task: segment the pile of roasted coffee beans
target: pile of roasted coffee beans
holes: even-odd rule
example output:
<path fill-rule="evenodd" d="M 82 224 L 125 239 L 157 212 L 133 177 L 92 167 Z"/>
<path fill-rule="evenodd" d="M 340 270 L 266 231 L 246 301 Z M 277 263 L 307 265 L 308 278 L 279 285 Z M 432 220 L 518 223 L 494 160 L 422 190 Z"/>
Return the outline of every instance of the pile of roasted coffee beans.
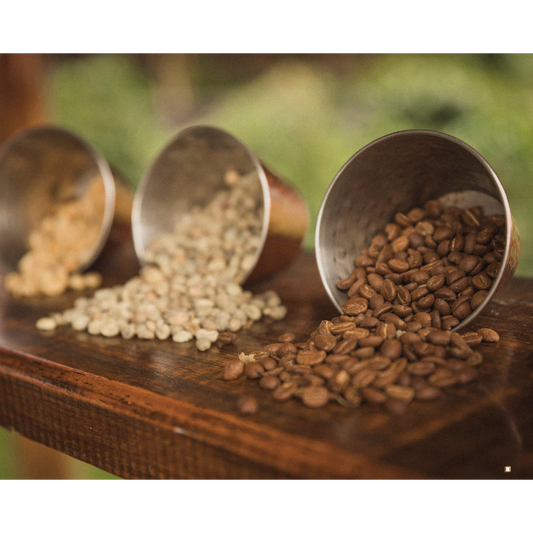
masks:
<path fill-rule="evenodd" d="M 245 355 L 227 365 L 223 374 L 224 380 L 234 380 L 243 375 L 258 382 L 260 387 L 271 392 L 279 402 L 298 397 L 308 407 L 323 407 L 331 401 L 354 407 L 364 402 L 384 405 L 393 412 L 402 412 L 412 400 L 432 400 L 441 396 L 443 388 L 470 382 L 477 377 L 482 355 L 473 348 L 484 342 L 498 342 L 499 335 L 487 327 L 462 334 L 450 331 L 480 305 L 498 274 L 505 245 L 505 219 L 500 216 L 484 217 L 482 208 L 461 209 L 454 207 L 443 208 L 439 201 L 428 201 L 424 207 L 397 214 L 393 222 L 387 225 L 384 234 L 376 236 L 356 260 L 354 272 L 338 283 L 339 289 L 348 291 L 348 299 L 342 307 L 343 314 L 330 320 L 324 320 L 305 342 L 295 342 L 295 335 L 287 334 L 257 352 Z"/>

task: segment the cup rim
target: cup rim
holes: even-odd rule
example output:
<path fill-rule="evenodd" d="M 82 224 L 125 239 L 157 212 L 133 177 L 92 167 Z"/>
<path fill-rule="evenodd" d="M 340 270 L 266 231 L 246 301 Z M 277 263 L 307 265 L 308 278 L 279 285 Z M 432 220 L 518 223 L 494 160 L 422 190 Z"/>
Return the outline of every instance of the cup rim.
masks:
<path fill-rule="evenodd" d="M 342 307 L 337 300 L 328 283 L 324 263 L 325 259 L 320 245 L 324 213 L 327 206 L 328 199 L 347 167 L 360 155 L 391 138 L 413 135 L 422 135 L 430 137 L 438 137 L 458 146 L 467 152 L 479 162 L 487 172 L 487 176 L 493 181 L 500 196 L 499 200 L 502 205 L 506 222 L 506 243 L 500 269 L 490 288 L 486 297 L 480 305 L 468 316 L 457 325 L 452 331 L 460 329 L 475 319 L 487 305 L 501 285 L 509 258 L 514 224 L 507 196 L 498 176 L 490 164 L 480 153 L 467 143 L 449 134 L 434 130 L 426 129 L 407 129 L 390 133 L 382 136 L 367 144 L 354 153 L 343 165 L 336 174 L 327 189 L 322 201 L 317 218 L 315 237 L 315 253 L 317 265 L 322 282 L 330 299 L 337 309 L 342 313 Z"/>

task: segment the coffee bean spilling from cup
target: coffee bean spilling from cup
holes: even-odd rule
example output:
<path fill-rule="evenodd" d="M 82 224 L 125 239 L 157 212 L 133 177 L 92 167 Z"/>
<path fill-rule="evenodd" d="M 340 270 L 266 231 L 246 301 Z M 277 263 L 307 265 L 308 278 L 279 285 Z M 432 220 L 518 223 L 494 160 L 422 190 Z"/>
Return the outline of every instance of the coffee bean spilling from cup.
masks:
<path fill-rule="evenodd" d="M 476 378 L 483 358 L 474 348 L 482 342 L 498 342 L 499 336 L 493 329 L 483 328 L 462 334 L 452 330 L 482 303 L 499 273 L 505 247 L 505 218 L 500 215 L 485 216 L 481 206 L 462 209 L 453 206 L 444 208 L 439 200 L 430 200 L 421 208 L 415 208 L 406 213 L 399 213 L 356 259 L 354 271 L 336 285 L 348 293 L 341 315 L 321 322 L 304 342 L 297 342 L 289 333 L 256 353 L 239 355 L 239 360 L 229 363 L 224 370 L 224 380 L 235 380 L 243 374 L 249 379 L 258 380 L 260 387 L 272 392 L 274 398 L 282 402 L 296 396 L 308 407 L 322 407 L 332 401 L 348 406 L 357 406 L 364 402 L 386 405 L 392 411 L 401 413 L 413 399 L 424 401 L 439 398 L 444 388 L 469 382 Z"/>

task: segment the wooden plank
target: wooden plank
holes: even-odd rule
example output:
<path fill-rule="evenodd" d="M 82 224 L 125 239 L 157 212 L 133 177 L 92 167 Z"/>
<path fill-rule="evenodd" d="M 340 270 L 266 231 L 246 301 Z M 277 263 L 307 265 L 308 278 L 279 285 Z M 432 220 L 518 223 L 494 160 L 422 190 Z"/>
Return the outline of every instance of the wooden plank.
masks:
<path fill-rule="evenodd" d="M 179 345 L 169 341 L 106 339 L 61 328 L 51 334 L 35 330 L 34 321 L 47 312 L 68 307 L 76 295 L 68 294 L 57 298 L 14 301 L 2 292 L 0 308 L 0 425 L 124 478 L 381 478 L 400 479 L 429 478 L 531 478 L 533 474 L 533 443 L 531 328 L 533 317 L 533 279 L 513 279 L 470 328 L 491 327 L 500 333 L 501 342 L 480 347 L 484 360 L 478 381 L 451 389 L 438 402 L 412 403 L 404 415 L 394 415 L 377 406 L 364 405 L 353 410 L 333 403 L 319 410 L 308 409 L 296 400 L 281 404 L 251 381 L 224 382 L 220 376 L 224 365 L 240 352 L 259 348 L 290 330 L 302 341 L 324 319 L 337 315 L 321 283 L 313 255 L 304 252 L 293 265 L 277 276 L 248 287 L 254 291 L 277 290 L 290 312 L 281 323 L 265 319 L 239 335 L 235 346 L 219 346 L 201 354 L 191 343 Z M 107 285 L 125 281 L 138 270 L 130 239 L 113 241 L 96 266 L 104 275 Z M 239 415 L 235 404 L 242 393 L 256 397 L 261 408 L 255 416 Z M 504 471 L 506 465 L 512 465 L 511 474 Z"/>

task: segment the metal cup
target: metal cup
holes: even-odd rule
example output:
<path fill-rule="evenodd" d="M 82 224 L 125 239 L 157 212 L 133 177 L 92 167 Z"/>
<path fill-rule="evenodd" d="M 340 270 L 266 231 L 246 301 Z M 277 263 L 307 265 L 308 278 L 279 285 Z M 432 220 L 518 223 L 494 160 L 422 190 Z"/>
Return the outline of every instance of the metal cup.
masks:
<path fill-rule="evenodd" d="M 103 248 L 112 224 L 115 207 L 115 185 L 112 173 L 106 161 L 84 140 L 70 132 L 57 127 L 45 126 L 25 130 L 9 139 L 0 149 L 0 260 L 10 270 L 16 269 L 19 260 L 27 250 L 27 240 L 31 231 L 37 227 L 43 218 L 51 214 L 59 203 L 78 198 L 85 194 L 90 182 L 95 179 L 103 181 L 105 198 L 101 209 L 95 221 L 99 228 L 96 239 L 92 242 L 88 242 L 78 270 L 82 271 L 92 264 Z"/>
<path fill-rule="evenodd" d="M 352 156 L 340 170 L 331 183 L 322 202 L 317 221 L 315 249 L 317 261 L 322 281 L 330 298 L 339 311 L 347 298 L 346 292 L 339 290 L 336 285 L 339 280 L 347 277 L 353 271 L 355 259 L 377 233 L 381 232 L 397 212 L 405 212 L 432 199 L 440 199 L 446 207 L 452 205 L 463 208 L 482 204 L 487 215 L 502 214 L 506 221 L 506 245 L 501 268 L 484 301 L 453 330 L 458 330 L 476 318 L 506 280 L 512 277 L 518 263 L 520 251 L 520 239 L 503 186 L 488 162 L 470 146 L 458 139 L 443 133 L 425 130 L 406 130 L 386 135 L 367 145 Z"/>
<path fill-rule="evenodd" d="M 245 281 L 254 281 L 271 275 L 290 263 L 300 253 L 300 247 L 307 230 L 309 218 L 306 203 L 300 195 L 268 170 L 245 144 L 222 129 L 210 126 L 199 125 L 189 127 L 177 133 L 155 159 L 142 177 L 133 201 L 132 224 L 133 240 L 138 259 L 143 265 L 145 251 L 154 238 L 163 233 L 172 232 L 178 220 L 193 207 L 206 205 L 224 185 L 224 176 L 229 169 L 245 174 L 256 170 L 261 184 L 264 209 L 260 244 L 257 250 L 254 263 L 245 275 Z"/>

